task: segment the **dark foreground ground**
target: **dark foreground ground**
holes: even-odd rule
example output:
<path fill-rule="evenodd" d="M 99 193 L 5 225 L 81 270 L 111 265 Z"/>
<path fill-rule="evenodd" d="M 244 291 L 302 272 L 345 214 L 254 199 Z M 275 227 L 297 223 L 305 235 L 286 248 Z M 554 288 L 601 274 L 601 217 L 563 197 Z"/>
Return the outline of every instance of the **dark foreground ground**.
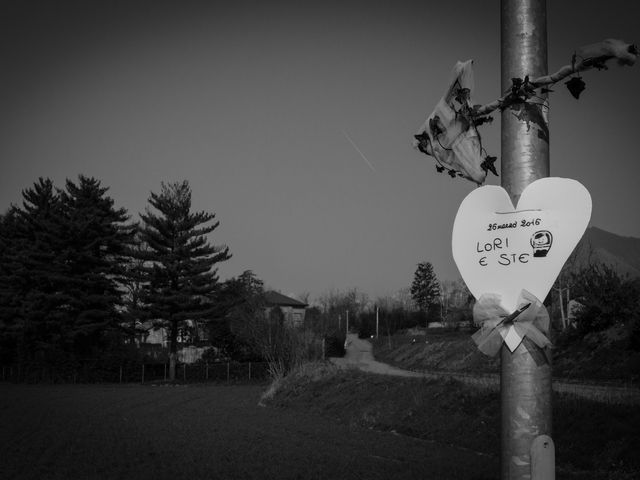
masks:
<path fill-rule="evenodd" d="M 257 406 L 263 386 L 213 386 L 65 385 L 61 386 L 0 384 L 0 479 L 7 479 L 280 479 L 491 479 L 499 469 L 498 460 L 469 451 L 399 435 L 375 431 L 302 411 Z"/>

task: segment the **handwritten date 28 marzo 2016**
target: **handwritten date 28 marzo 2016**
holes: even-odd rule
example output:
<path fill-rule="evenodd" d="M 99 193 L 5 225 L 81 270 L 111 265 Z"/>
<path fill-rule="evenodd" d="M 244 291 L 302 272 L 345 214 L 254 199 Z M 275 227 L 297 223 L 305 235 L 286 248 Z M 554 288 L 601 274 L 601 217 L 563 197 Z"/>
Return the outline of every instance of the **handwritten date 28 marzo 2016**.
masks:
<path fill-rule="evenodd" d="M 487 231 L 492 231 L 502 229 L 510 229 L 520 227 L 539 226 L 543 221 L 539 218 L 534 219 L 528 220 L 523 219 L 519 221 L 521 222 L 516 221 L 505 223 L 499 224 L 494 222 L 488 225 Z"/>

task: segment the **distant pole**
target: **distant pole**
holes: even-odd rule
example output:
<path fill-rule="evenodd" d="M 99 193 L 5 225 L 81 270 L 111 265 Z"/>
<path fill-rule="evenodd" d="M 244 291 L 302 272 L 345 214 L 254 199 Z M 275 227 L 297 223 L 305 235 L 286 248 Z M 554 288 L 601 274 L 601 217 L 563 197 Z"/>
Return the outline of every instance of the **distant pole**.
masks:
<path fill-rule="evenodd" d="M 425 313 L 425 343 L 427 340 L 427 333 L 429 320 L 428 317 L 428 313 Z"/>
<path fill-rule="evenodd" d="M 379 309 L 377 305 L 376 307 L 376 338 L 378 338 L 379 334 Z"/>
<path fill-rule="evenodd" d="M 346 310 L 346 335 L 348 335 L 349 331 L 349 310 Z"/>
<path fill-rule="evenodd" d="M 551 435 L 552 425 L 551 392 L 551 367 L 541 349 L 526 338 L 513 353 L 503 344 L 501 352 L 501 407 L 502 424 L 501 447 L 501 480 L 522 480 L 531 478 L 531 447 L 535 438 L 541 435 Z M 508 91 L 512 85 L 512 78 L 534 77 L 547 74 L 546 0 L 501 0 L 501 92 Z M 524 189 L 535 180 L 549 176 L 549 151 L 547 113 L 544 106 L 529 104 L 519 107 L 530 113 L 529 118 L 543 119 L 542 124 L 535 126 L 517 118 L 512 108 L 503 109 L 501 125 L 501 182 L 515 205 Z"/>

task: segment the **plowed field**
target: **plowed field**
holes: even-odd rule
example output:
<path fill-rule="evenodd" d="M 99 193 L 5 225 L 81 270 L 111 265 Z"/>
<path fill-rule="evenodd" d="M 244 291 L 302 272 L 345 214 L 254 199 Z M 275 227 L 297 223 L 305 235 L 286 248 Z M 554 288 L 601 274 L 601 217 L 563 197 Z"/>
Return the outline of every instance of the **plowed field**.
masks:
<path fill-rule="evenodd" d="M 496 459 L 439 444 L 341 423 L 322 416 L 301 411 L 258 406 L 262 386 L 239 386 L 39 385 L 0 384 L 0 478 L 5 479 L 257 479 L 488 479 L 499 469 Z"/>

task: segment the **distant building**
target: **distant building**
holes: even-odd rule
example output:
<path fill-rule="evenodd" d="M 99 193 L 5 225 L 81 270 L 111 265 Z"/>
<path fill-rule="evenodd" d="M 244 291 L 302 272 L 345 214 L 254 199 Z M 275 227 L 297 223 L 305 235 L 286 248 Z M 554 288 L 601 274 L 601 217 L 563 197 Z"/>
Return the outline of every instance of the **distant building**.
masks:
<path fill-rule="evenodd" d="M 136 327 L 139 332 L 136 339 L 138 344 L 158 344 L 168 348 L 169 344 L 169 333 L 167 329 L 154 323 L 154 321 L 148 320 L 144 322 L 137 322 Z M 208 335 L 207 331 L 202 324 L 193 320 L 187 319 L 182 322 L 178 331 L 177 340 L 178 344 L 191 344 L 208 340 Z"/>
<path fill-rule="evenodd" d="M 178 362 L 183 363 L 192 364 L 199 360 L 206 351 L 215 347 L 207 346 L 200 347 L 193 344 L 197 338 L 199 342 L 207 341 L 208 336 L 206 330 L 201 324 L 192 320 L 185 320 L 182 327 L 178 330 L 177 345 Z M 137 334 L 136 343 L 145 353 L 148 358 L 152 358 L 157 361 L 166 361 L 169 347 L 169 333 L 166 328 L 154 324 L 153 320 L 152 321 L 137 322 L 136 327 L 139 333 Z"/>
<path fill-rule="evenodd" d="M 302 326 L 304 322 L 305 314 L 308 304 L 274 291 L 268 291 L 264 293 L 265 306 L 266 304 L 265 311 L 267 317 L 273 308 L 279 307 L 284 315 L 284 319 L 286 324 L 296 327 Z"/>

